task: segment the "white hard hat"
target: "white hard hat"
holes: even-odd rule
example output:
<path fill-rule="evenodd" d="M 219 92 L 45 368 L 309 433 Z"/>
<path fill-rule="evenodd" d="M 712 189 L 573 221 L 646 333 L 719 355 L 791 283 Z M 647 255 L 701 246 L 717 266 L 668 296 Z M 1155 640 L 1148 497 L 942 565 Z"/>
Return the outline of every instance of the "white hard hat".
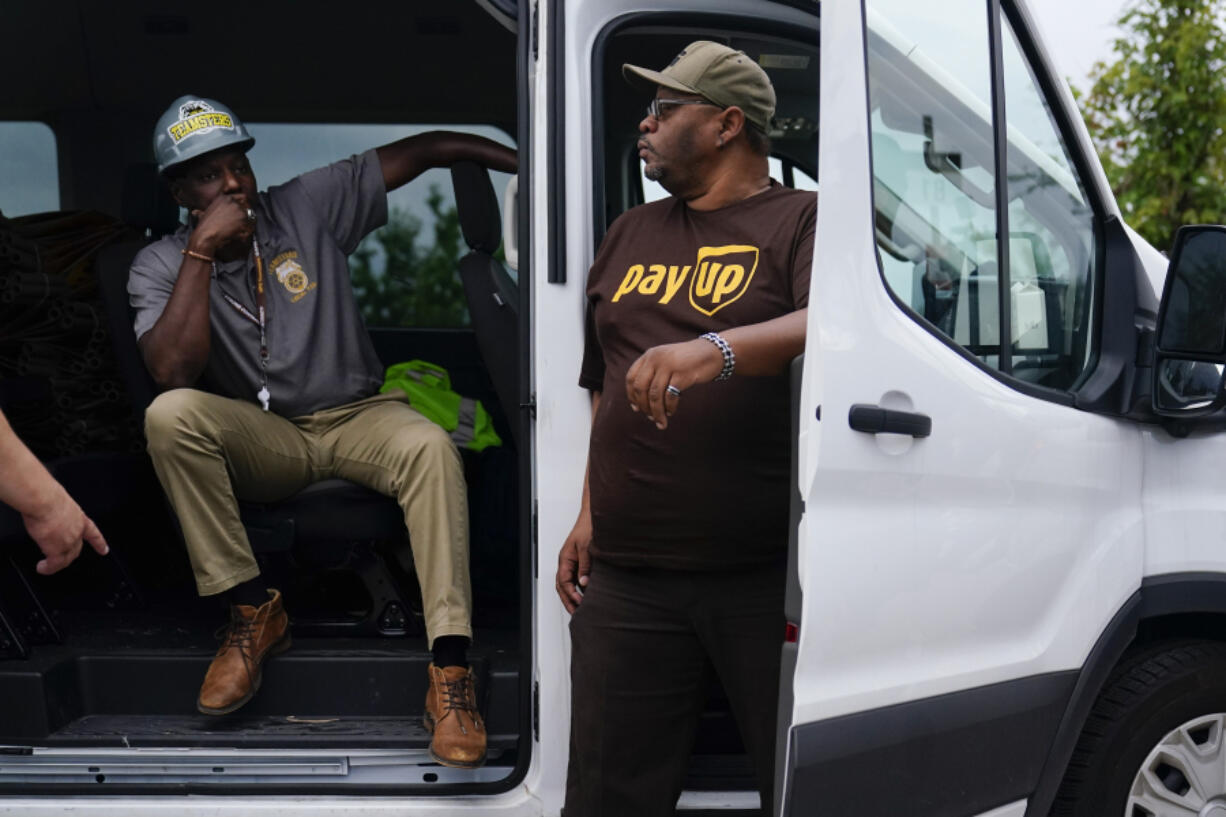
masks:
<path fill-rule="evenodd" d="M 168 168 L 217 149 L 233 145 L 248 151 L 256 142 L 239 119 L 229 108 L 214 100 L 186 94 L 175 100 L 158 120 L 153 136 L 153 145 L 159 173 L 164 173 Z"/>

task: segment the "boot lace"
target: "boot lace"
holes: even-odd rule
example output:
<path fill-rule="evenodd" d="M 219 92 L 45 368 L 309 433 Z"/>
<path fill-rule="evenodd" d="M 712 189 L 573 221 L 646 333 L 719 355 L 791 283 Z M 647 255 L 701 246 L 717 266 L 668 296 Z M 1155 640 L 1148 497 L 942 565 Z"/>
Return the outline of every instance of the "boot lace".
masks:
<path fill-rule="evenodd" d="M 466 674 L 452 682 L 440 677 L 443 709 L 442 719 L 447 717 L 453 711 L 467 713 L 475 726 L 480 727 L 482 723 L 476 707 L 473 680 L 470 674 Z M 461 734 L 468 734 L 462 717 L 457 716 L 457 720 Z"/>
<path fill-rule="evenodd" d="M 237 608 L 232 606 L 230 610 L 230 622 L 215 632 L 214 637 L 222 640 L 218 655 L 233 647 L 237 648 L 242 658 L 245 670 L 250 678 L 252 669 L 252 649 L 259 620 L 258 615 L 249 620 L 243 617 L 239 612 Z"/>

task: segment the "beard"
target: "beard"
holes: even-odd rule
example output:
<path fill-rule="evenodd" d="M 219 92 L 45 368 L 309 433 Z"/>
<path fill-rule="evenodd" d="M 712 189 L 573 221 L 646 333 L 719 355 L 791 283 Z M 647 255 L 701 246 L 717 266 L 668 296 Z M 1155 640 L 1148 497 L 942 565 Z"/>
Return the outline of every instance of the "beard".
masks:
<path fill-rule="evenodd" d="M 689 160 L 696 151 L 696 135 L 690 131 L 680 133 L 671 148 L 666 148 L 666 152 L 673 160 L 667 161 L 658 153 L 653 145 L 647 140 L 648 149 L 657 160 L 658 164 L 645 163 L 643 170 L 644 177 L 659 184 L 670 194 L 676 196 L 684 196 L 685 191 L 693 186 L 694 169 Z"/>

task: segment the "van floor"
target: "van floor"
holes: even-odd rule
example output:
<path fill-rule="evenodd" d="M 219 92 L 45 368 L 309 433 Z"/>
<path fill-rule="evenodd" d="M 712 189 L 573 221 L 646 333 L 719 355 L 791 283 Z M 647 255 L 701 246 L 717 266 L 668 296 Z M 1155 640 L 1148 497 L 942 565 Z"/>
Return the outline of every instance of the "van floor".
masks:
<path fill-rule="evenodd" d="M 55 615 L 64 643 L 33 645 L 30 658 L 0 660 L 0 695 L 6 717 L 0 719 L 0 758 L 29 747 L 59 753 L 190 748 L 200 750 L 301 753 L 315 751 L 395 752 L 421 755 L 427 780 L 451 779 L 425 755 L 431 739 L 422 722 L 429 656 L 423 637 L 295 637 L 291 650 L 266 662 L 260 692 L 238 712 L 220 717 L 200 715 L 195 708 L 196 692 L 218 644 L 214 630 L 221 616 L 202 616 L 199 604 L 175 616 L 161 604 L 145 610 L 61 610 Z M 470 655 L 488 734 L 488 755 L 482 776 L 506 774 L 517 764 L 519 738 L 520 660 L 515 629 L 479 626 Z M 699 725 L 695 755 L 690 759 L 685 788 L 698 791 L 752 791 L 754 777 L 723 700 L 712 700 Z"/>
<path fill-rule="evenodd" d="M 217 647 L 212 622 L 148 611 L 62 611 L 57 617 L 65 642 L 33 646 L 29 659 L 0 661 L 0 697 L 9 716 L 0 725 L 0 744 L 68 748 L 221 747 L 247 749 L 426 749 L 431 739 L 422 722 L 430 656 L 422 637 L 296 637 L 291 650 L 266 662 L 260 689 L 254 699 L 236 713 L 218 717 L 199 714 L 194 705 L 200 682 Z M 479 631 L 469 657 L 477 677 L 479 705 L 486 716 L 491 764 L 514 751 L 518 737 L 519 661 L 514 630 Z"/>

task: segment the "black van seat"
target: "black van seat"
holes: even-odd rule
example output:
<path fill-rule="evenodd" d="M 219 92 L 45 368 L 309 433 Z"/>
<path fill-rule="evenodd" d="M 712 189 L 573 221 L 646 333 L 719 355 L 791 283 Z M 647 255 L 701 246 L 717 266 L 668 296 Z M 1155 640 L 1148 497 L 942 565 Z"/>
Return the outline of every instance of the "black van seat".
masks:
<path fill-rule="evenodd" d="M 256 554 L 279 552 L 315 554 L 309 562 L 352 571 L 360 578 L 372 604 L 361 619 L 311 619 L 295 614 L 294 632 L 307 635 L 337 632 L 397 635 L 418 629 L 386 565 L 372 546 L 373 541 L 400 541 L 407 537 L 402 512 L 394 499 L 345 480 L 331 479 L 310 486 L 283 501 L 264 504 L 240 502 L 240 514 Z M 144 412 L 159 390 L 145 366 L 135 338 L 127 291 L 128 271 L 135 256 L 148 242 L 134 241 L 109 246 L 96 259 L 100 294 L 104 305 L 119 371 L 142 428 Z M 177 229 L 178 209 L 151 163 L 131 166 L 125 175 L 124 220 L 156 237 Z"/>
<path fill-rule="evenodd" d="M 501 223 L 498 201 L 486 168 L 472 162 L 460 162 L 450 167 L 460 225 L 470 252 L 459 261 L 459 270 L 478 347 L 515 440 L 519 445 L 519 298 L 518 285 L 510 276 L 505 266 L 494 257 L 501 244 Z"/>

